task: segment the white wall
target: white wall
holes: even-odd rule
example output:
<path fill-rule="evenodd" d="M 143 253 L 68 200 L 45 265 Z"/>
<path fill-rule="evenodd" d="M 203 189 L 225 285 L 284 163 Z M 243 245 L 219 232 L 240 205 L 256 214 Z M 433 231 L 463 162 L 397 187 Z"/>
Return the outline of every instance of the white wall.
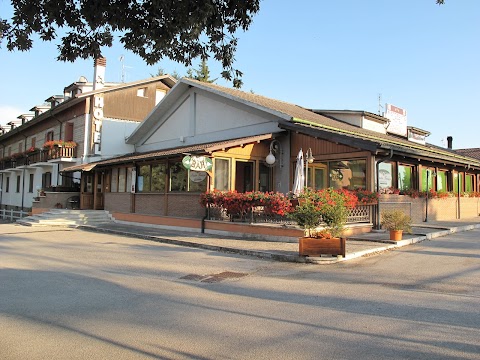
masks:
<path fill-rule="evenodd" d="M 192 145 L 256 135 L 279 131 L 275 116 L 229 99 L 197 89 L 191 89 L 188 94 L 171 107 L 172 111 L 166 113 L 164 117 L 157 120 L 157 126 L 151 130 L 151 135 L 141 144 L 137 144 L 137 151 L 145 151 Z"/>
<path fill-rule="evenodd" d="M 364 118 L 363 123 L 363 128 L 366 129 L 374 131 L 380 133 L 386 134 L 386 130 L 384 124 Z"/>
<path fill-rule="evenodd" d="M 113 119 L 103 119 L 102 122 L 101 145 L 101 154 L 102 158 L 125 154 L 126 153 L 130 153 L 134 151 L 134 146 L 125 143 L 125 140 L 140 123 L 136 122 Z"/>

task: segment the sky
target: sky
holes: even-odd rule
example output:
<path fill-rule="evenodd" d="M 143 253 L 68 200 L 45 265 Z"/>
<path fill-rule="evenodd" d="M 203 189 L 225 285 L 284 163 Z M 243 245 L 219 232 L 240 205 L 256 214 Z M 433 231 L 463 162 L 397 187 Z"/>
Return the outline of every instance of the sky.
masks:
<path fill-rule="evenodd" d="M 295 2 L 284 0 L 261 0 L 260 9 L 248 31 L 239 33 L 239 43 L 234 66 L 244 73 L 242 90 L 314 109 L 361 110 L 378 114 L 387 103 L 407 110 L 408 125 L 431 132 L 426 142 L 446 147 L 446 136 L 453 136 L 453 148 L 479 148 L 480 116 L 476 108 L 480 103 L 480 0 L 446 0 L 446 5 L 438 6 L 434 0 L 299 0 Z M 84 75 L 90 82 L 93 77 L 93 60 L 78 60 L 72 63 L 58 62 L 56 44 L 37 40 L 30 52 L 8 52 L 4 45 L 0 50 L 0 125 L 9 122 L 51 96 L 63 93 L 63 88 Z M 103 50 L 103 55 L 107 58 L 106 81 L 121 82 L 123 72 L 126 82 L 144 79 L 156 74 L 159 68 L 184 75 L 187 69 L 181 64 L 167 60 L 150 67 L 138 56 L 122 48 L 117 41 L 114 46 Z M 218 77 L 217 84 L 232 87 L 229 83 L 220 78 L 221 65 L 211 59 L 208 63 L 212 79 Z M 6 17 L 11 11 L 10 1 L 0 0 L 0 17 Z"/>

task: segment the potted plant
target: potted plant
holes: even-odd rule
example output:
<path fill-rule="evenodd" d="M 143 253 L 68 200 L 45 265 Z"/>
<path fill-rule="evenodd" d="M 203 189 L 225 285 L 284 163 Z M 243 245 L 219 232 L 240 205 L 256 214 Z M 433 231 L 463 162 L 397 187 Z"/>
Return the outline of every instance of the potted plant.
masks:
<path fill-rule="evenodd" d="M 390 210 L 386 211 L 383 211 L 381 215 L 381 224 L 383 228 L 390 231 L 390 240 L 398 241 L 402 239 L 403 233 L 404 231 L 410 233 L 412 232 L 411 227 L 411 217 L 400 210 Z"/>
<path fill-rule="evenodd" d="M 289 216 L 300 226 L 304 228 L 305 236 L 299 239 L 299 254 L 302 256 L 328 254 L 345 256 L 345 239 L 342 235 L 350 209 L 356 205 L 357 199 L 355 195 L 345 190 L 335 190 L 331 188 L 314 191 L 306 188 L 298 197 L 299 203 Z M 318 229 L 321 224 L 324 225 L 321 230 Z"/>

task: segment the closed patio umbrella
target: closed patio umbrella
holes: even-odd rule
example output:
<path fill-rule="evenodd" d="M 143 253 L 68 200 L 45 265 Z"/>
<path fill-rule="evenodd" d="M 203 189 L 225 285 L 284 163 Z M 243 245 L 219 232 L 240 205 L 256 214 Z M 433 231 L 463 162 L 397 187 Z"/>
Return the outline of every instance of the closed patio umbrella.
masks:
<path fill-rule="evenodd" d="M 292 190 L 294 194 L 298 196 L 303 190 L 305 185 L 304 164 L 304 159 L 303 150 L 301 149 L 300 148 L 297 158 L 295 173 L 294 179 L 293 188 Z"/>

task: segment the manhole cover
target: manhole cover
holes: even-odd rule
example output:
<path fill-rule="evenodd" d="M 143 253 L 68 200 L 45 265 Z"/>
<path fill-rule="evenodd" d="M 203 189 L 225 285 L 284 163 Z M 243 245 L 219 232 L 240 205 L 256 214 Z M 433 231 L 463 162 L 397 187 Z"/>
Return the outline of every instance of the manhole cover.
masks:
<path fill-rule="evenodd" d="M 212 283 L 219 282 L 227 279 L 231 279 L 240 278 L 245 276 L 248 274 L 244 273 L 232 272 L 227 271 L 220 273 L 211 275 L 201 281 L 201 282 Z"/>

